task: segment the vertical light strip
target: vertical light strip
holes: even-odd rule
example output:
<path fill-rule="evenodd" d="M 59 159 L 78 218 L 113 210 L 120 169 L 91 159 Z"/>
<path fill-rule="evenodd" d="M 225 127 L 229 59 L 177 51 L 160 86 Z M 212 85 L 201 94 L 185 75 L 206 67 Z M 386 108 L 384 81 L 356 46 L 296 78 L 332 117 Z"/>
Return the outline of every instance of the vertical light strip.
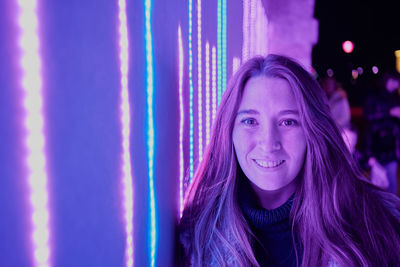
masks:
<path fill-rule="evenodd" d="M 26 158 L 29 171 L 28 178 L 28 183 L 30 187 L 30 197 L 32 208 L 32 215 L 33 231 L 32 236 L 33 246 L 34 266 L 39 266 L 41 267 L 50 266 L 50 255 L 49 238 L 50 234 L 49 225 L 48 194 L 47 186 L 48 175 L 46 171 L 45 141 L 44 128 L 43 99 L 41 69 L 41 61 L 39 51 L 39 40 L 38 31 L 39 23 L 37 13 L 37 1 L 26 1 L 18 0 L 20 14 L 18 20 L 21 33 L 19 41 L 19 45 L 22 51 L 21 65 L 23 74 L 22 84 L 25 94 L 24 105 L 26 114 L 25 125 L 27 133 L 26 144 L 28 153 Z"/>
<path fill-rule="evenodd" d="M 254 39 L 251 41 L 254 45 L 254 50 L 252 51 L 252 55 L 266 55 L 268 50 L 268 22 L 264 8 L 261 0 L 259 0 L 255 3 L 257 3 L 255 10 L 256 10 L 255 17 L 254 19 L 253 17 L 253 26 L 252 30 L 254 33 Z"/>
<path fill-rule="evenodd" d="M 222 0 L 217 0 L 217 52 L 217 101 L 218 99 L 217 104 L 219 104 L 221 99 L 222 91 L 222 11 Z"/>
<path fill-rule="evenodd" d="M 152 35 L 151 14 L 152 4 L 152 0 L 145 0 L 145 40 L 146 62 L 146 74 L 147 78 L 146 82 L 147 104 L 147 141 L 148 163 L 150 206 L 150 221 L 151 225 L 150 236 L 150 257 L 151 267 L 155 266 L 156 246 L 157 231 L 156 226 L 156 202 L 155 198 L 154 175 L 154 163 L 155 135 L 154 124 L 153 103 L 154 87 L 153 58 Z"/>
<path fill-rule="evenodd" d="M 250 6 L 249 25 L 249 46 L 248 44 L 249 50 L 249 55 L 248 53 L 249 58 L 253 56 L 255 52 L 255 44 L 254 40 L 256 40 L 256 31 L 254 30 L 256 26 L 255 23 L 256 17 L 257 11 L 256 13 L 257 2 L 261 0 L 250 0 Z"/>
<path fill-rule="evenodd" d="M 179 24 L 178 33 L 178 38 L 179 60 L 179 101 L 180 117 L 179 140 L 179 161 L 180 173 L 179 177 L 180 177 L 179 181 L 180 203 L 180 218 L 182 217 L 183 205 L 183 191 L 184 175 L 184 171 L 183 148 L 183 136 L 184 118 L 183 95 L 183 69 L 184 61 L 183 46 L 181 30 L 181 26 Z"/>
<path fill-rule="evenodd" d="M 238 69 L 240 67 L 241 61 L 239 57 L 235 57 L 233 58 L 232 67 L 232 74 L 234 74 Z"/>
<path fill-rule="evenodd" d="M 209 42 L 206 42 L 205 50 L 206 64 L 206 75 L 205 73 L 206 79 L 206 146 L 209 142 L 210 138 L 210 114 L 211 116 L 210 109 L 210 49 Z"/>
<path fill-rule="evenodd" d="M 217 76 L 216 49 L 214 45 L 212 48 L 212 119 L 213 123 L 216 115 L 217 99 Z"/>
<path fill-rule="evenodd" d="M 198 79 L 198 144 L 199 162 L 203 161 L 202 160 L 203 146 L 203 125 L 202 119 L 203 115 L 202 106 L 202 40 L 201 17 L 201 0 L 197 0 L 197 51 Z"/>
<path fill-rule="evenodd" d="M 222 84 L 221 93 L 225 92 L 227 80 L 227 0 L 222 0 L 222 50 L 222 75 L 221 80 L 222 78 Z"/>
<path fill-rule="evenodd" d="M 130 110 L 128 84 L 128 69 L 129 47 L 127 27 L 126 6 L 126 0 L 119 0 L 119 44 L 120 52 L 119 57 L 120 61 L 121 83 L 121 108 L 122 140 L 123 158 L 122 156 L 123 170 L 124 200 L 125 218 L 126 246 L 125 250 L 126 266 L 131 267 L 133 266 L 133 182 L 131 172 L 130 141 Z"/>
<path fill-rule="evenodd" d="M 189 131 L 189 149 L 190 177 L 190 181 L 192 180 L 194 171 L 193 148 L 193 127 L 194 123 L 193 116 L 193 79 L 192 75 L 193 63 L 192 38 L 192 13 L 193 5 L 192 0 L 189 0 L 189 21 L 188 25 L 189 25 L 188 35 L 189 65 L 189 124 L 190 122 Z"/>
<path fill-rule="evenodd" d="M 249 1 L 251 0 L 243 0 L 243 31 L 242 50 L 242 61 L 244 62 L 248 59 L 249 41 L 248 43 L 249 37 Z"/>

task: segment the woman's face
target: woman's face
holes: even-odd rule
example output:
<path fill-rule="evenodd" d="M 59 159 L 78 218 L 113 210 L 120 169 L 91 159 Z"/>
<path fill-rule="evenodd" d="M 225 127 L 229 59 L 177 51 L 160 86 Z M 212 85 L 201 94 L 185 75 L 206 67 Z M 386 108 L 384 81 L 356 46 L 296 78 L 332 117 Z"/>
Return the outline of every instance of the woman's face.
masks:
<path fill-rule="evenodd" d="M 293 93 L 288 82 L 284 79 L 261 76 L 257 76 L 252 78 L 246 83 L 243 96 L 235 120 L 232 137 L 237 158 L 241 168 L 255 189 L 266 191 L 280 190 L 287 188 L 293 188 L 295 179 L 303 166 L 306 148 L 306 142 L 302 126 L 300 122 L 298 107 Z"/>

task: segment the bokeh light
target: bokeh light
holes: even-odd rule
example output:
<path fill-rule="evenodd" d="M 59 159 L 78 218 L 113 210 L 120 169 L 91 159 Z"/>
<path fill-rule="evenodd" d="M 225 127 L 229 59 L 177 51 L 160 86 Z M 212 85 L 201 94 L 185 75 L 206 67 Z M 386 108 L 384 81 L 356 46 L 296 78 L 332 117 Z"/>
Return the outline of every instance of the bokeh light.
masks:
<path fill-rule="evenodd" d="M 354 45 L 353 42 L 352 42 L 348 40 L 346 42 L 345 40 L 342 44 L 343 51 L 346 53 L 352 53 L 354 49 Z"/>

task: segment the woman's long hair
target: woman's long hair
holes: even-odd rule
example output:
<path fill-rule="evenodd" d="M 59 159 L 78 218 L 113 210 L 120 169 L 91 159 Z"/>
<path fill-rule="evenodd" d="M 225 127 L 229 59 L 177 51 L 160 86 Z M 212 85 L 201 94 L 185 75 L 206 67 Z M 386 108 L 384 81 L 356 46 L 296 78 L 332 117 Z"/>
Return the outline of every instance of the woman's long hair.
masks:
<path fill-rule="evenodd" d="M 399 199 L 373 186 L 362 176 L 356 163 L 348 151 L 339 131 L 331 117 L 324 93 L 315 80 L 299 65 L 292 60 L 279 55 L 270 55 L 266 57 L 256 57 L 243 64 L 232 78 L 224 94 L 213 125 L 211 140 L 186 195 L 185 206 L 180 225 L 182 242 L 193 266 L 207 266 L 212 261 L 216 264 L 222 266 L 233 264 L 237 266 L 259 266 L 251 247 L 255 240 L 238 204 L 238 165 L 232 141 L 232 132 L 235 118 L 243 95 L 245 84 L 250 78 L 263 75 L 287 80 L 292 89 L 299 107 L 300 118 L 307 144 L 305 161 L 290 216 L 293 231 L 301 241 L 302 249 L 302 266 L 327 266 L 330 260 L 342 266 L 400 266 L 400 220 L 393 215 L 400 210 Z"/>

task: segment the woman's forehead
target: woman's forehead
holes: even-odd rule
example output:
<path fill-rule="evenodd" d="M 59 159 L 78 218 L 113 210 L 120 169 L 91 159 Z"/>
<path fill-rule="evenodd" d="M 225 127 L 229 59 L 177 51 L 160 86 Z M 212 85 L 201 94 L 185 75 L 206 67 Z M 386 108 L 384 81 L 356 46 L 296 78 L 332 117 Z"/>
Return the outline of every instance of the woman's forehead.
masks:
<path fill-rule="evenodd" d="M 270 111 L 276 111 L 278 112 L 283 109 L 288 109 L 290 110 L 299 108 L 298 107 L 295 96 L 291 87 L 288 81 L 284 79 L 280 78 L 263 76 L 257 76 L 248 80 L 245 86 L 239 109 L 266 109 Z"/>

